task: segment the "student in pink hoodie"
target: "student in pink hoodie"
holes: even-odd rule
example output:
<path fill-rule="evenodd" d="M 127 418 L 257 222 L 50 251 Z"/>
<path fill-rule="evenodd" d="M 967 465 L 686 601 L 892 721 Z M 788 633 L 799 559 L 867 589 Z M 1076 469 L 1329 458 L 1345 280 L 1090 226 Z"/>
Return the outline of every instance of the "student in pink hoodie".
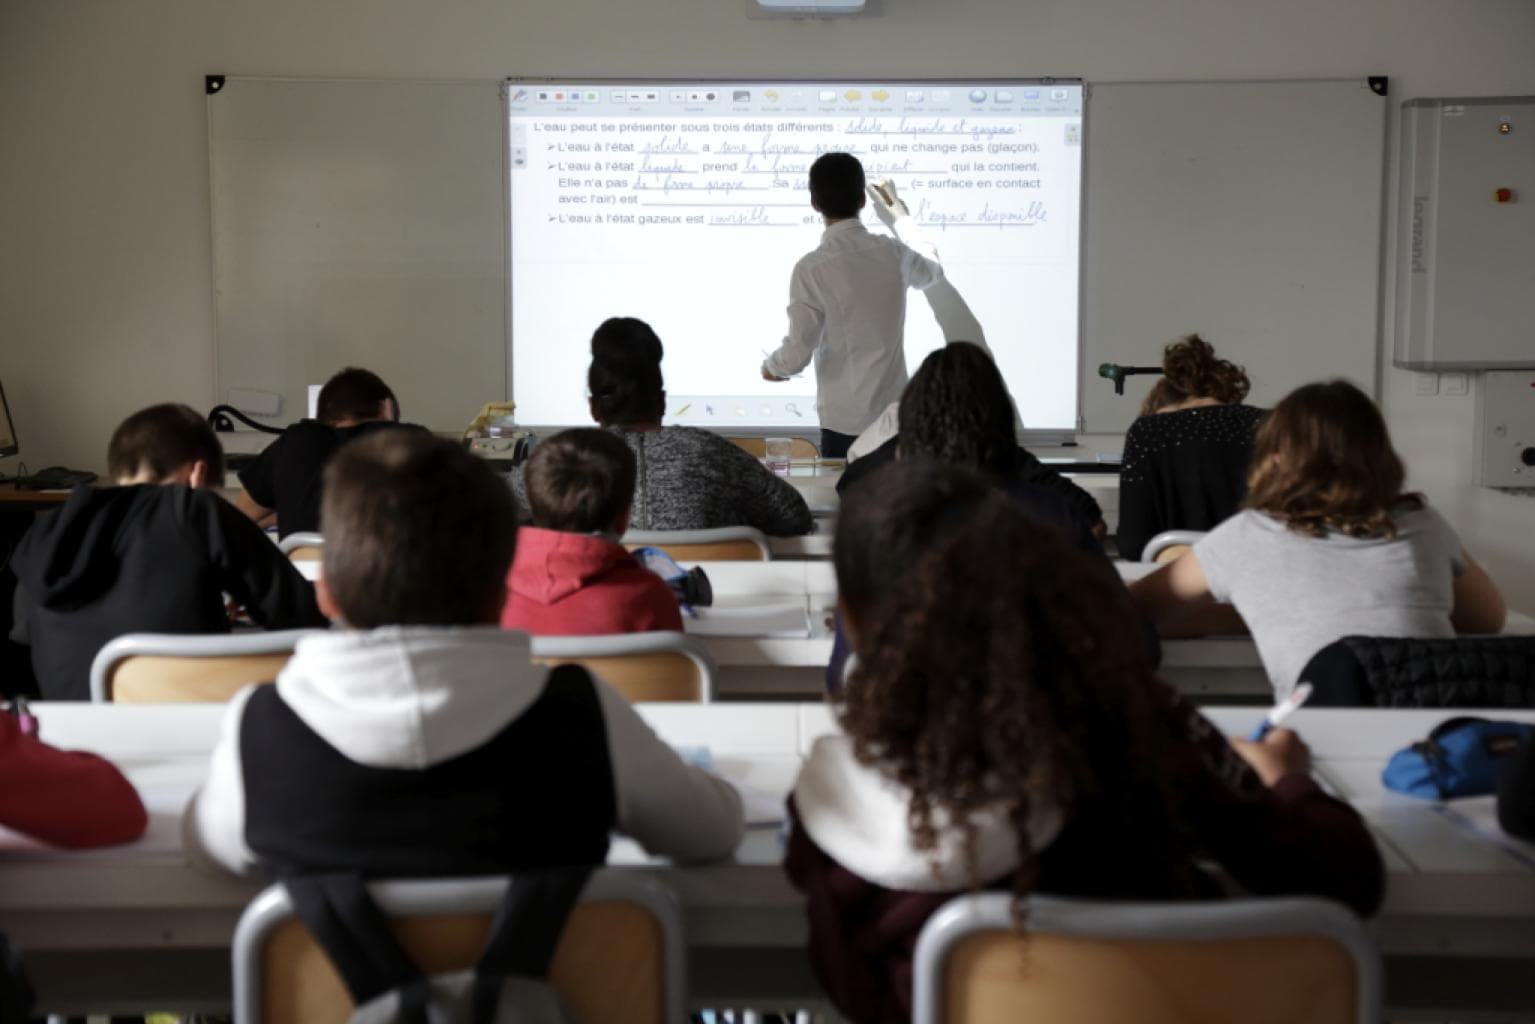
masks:
<path fill-rule="evenodd" d="M 126 843 L 139 838 L 147 827 L 147 813 L 134 787 L 113 764 L 94 754 L 56 749 L 24 731 L 17 715 L 0 713 L 0 825 L 62 849 L 81 849 Z"/>
<path fill-rule="evenodd" d="M 617 542 L 628 527 L 636 480 L 636 460 L 628 444 L 610 432 L 591 428 L 565 431 L 540 443 L 524 467 L 523 479 L 534 525 L 519 530 L 516 553 L 508 578 L 508 597 L 501 616 L 502 626 L 536 635 L 594 635 L 683 629 L 678 603 L 667 585 Z"/>

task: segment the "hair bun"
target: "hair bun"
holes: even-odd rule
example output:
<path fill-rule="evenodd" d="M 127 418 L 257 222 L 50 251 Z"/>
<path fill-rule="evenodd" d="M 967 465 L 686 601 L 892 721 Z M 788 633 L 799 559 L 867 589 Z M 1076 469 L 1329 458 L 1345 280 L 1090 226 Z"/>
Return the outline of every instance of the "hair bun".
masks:
<path fill-rule="evenodd" d="M 1216 356 L 1213 347 L 1197 334 L 1190 334 L 1179 341 L 1168 345 L 1164 352 L 1163 371 L 1166 381 L 1178 392 L 1187 397 L 1213 397 L 1224 404 L 1234 404 L 1245 399 L 1250 390 L 1250 383 L 1244 368 Z"/>

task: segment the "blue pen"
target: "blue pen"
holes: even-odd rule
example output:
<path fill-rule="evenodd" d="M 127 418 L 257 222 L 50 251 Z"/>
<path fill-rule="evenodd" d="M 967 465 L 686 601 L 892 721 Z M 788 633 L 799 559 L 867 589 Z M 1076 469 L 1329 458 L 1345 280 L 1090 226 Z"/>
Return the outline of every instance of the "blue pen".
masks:
<path fill-rule="evenodd" d="M 1294 689 L 1288 697 L 1278 703 L 1258 725 L 1248 735 L 1249 740 L 1255 742 L 1261 741 L 1274 728 L 1280 725 L 1295 711 L 1305 703 L 1312 693 L 1312 685 L 1302 681 Z"/>

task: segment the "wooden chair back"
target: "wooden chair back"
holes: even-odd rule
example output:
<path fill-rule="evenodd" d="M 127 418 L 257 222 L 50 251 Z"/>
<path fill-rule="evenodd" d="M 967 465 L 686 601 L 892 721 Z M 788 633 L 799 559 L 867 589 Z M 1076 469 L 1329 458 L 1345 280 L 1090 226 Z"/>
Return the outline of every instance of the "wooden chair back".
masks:
<path fill-rule="evenodd" d="M 118 662 L 107 674 L 106 699 L 118 703 L 223 703 L 248 684 L 273 681 L 291 657 L 292 651 L 269 654 L 189 657 L 165 655 L 133 655 Z"/>

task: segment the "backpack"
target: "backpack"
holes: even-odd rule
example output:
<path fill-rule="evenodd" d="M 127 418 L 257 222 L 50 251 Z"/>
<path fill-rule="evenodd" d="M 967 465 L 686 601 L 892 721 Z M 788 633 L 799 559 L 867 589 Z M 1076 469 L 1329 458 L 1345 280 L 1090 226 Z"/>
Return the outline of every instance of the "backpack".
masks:
<path fill-rule="evenodd" d="M 298 876 L 283 881 L 296 912 L 330 958 L 356 1004 L 350 1024 L 575 1024 L 574 1018 L 547 979 L 548 968 L 570 911 L 585 887 L 591 868 L 561 869 L 516 876 L 510 881 L 481 956 L 473 969 L 428 977 L 411 961 L 389 929 L 387 920 L 357 873 Z"/>
<path fill-rule="evenodd" d="M 1494 794 L 1504 759 L 1518 748 L 1521 742 L 1535 736 L 1535 725 L 1462 716 L 1448 719 L 1436 726 L 1425 739 L 1395 753 L 1382 773 L 1382 782 L 1386 788 L 1421 798 L 1442 800 L 1457 797 Z"/>

